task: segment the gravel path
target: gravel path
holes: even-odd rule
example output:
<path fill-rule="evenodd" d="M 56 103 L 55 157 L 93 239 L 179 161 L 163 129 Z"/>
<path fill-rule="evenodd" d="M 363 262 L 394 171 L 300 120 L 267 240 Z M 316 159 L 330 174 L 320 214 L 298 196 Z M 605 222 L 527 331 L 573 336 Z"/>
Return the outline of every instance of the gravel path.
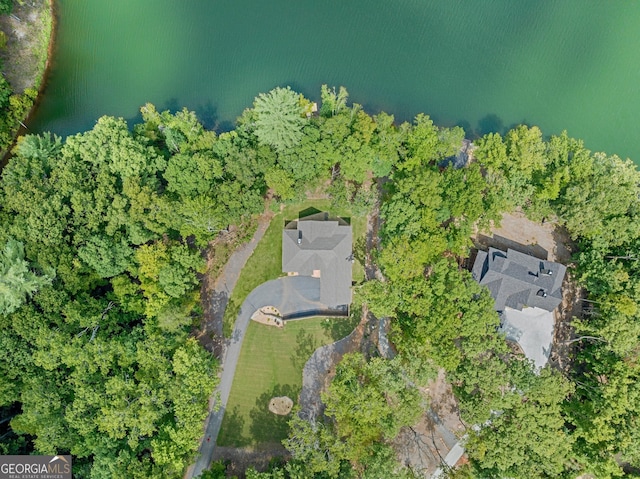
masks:
<path fill-rule="evenodd" d="M 381 356 L 386 359 L 393 359 L 396 355 L 388 339 L 388 330 L 390 322 L 390 318 L 384 317 L 379 319 L 378 328 L 378 341 L 377 345 L 378 351 Z"/>
<path fill-rule="evenodd" d="M 324 406 L 320 399 L 320 394 L 325 384 L 328 375 L 330 371 L 342 358 L 346 353 L 354 351 L 357 347 L 353 340 L 358 331 L 354 330 L 351 334 L 344 338 L 331 344 L 320 347 L 316 349 L 303 368 L 303 383 L 300 395 L 300 409 L 299 416 L 306 420 L 310 420 L 320 417 L 324 411 Z"/>
<path fill-rule="evenodd" d="M 190 479 L 197 476 L 209 467 L 213 451 L 224 413 L 224 406 L 227 401 L 237 361 L 237 356 L 233 367 L 227 364 L 228 353 L 233 344 L 233 339 L 226 342 L 221 359 L 222 371 L 220 386 L 212 395 L 209 402 L 210 413 L 205 424 L 205 434 L 200 444 L 197 461 L 186 470 L 185 479 Z M 270 217 L 262 218 L 252 240 L 241 247 L 233 253 L 215 283 L 213 297 L 213 316 L 216 323 L 222 324 L 222 320 L 230 296 L 236 284 L 242 269 L 265 233 L 270 223 Z M 217 411 L 213 411 L 212 406 L 217 403 L 221 405 Z M 236 354 L 232 352 L 231 359 Z"/>
<path fill-rule="evenodd" d="M 252 314 L 258 309 L 265 306 L 275 306 L 284 316 L 302 311 L 325 310 L 326 306 L 319 302 L 320 292 L 320 279 L 301 276 L 279 278 L 266 282 L 255 289 L 247 296 L 240 309 L 232 336 L 226 345 L 222 363 L 222 372 L 218 389 L 214 394 L 218 394 L 216 401 L 219 410 L 210 412 L 206 427 L 205 440 L 202 441 L 199 451 L 200 454 L 194 466 L 190 467 L 185 477 L 189 479 L 195 477 L 209 467 L 228 401 L 244 337 Z"/>

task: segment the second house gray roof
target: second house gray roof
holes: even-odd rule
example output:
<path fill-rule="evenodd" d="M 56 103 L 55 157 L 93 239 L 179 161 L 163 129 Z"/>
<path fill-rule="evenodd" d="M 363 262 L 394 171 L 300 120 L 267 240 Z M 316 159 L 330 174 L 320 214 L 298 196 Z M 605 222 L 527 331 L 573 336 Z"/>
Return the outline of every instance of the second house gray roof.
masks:
<path fill-rule="evenodd" d="M 352 230 L 350 225 L 346 225 L 337 220 L 306 220 L 302 219 L 288 224 L 283 231 L 282 250 L 282 271 L 287 272 L 295 272 L 301 275 L 311 276 L 315 270 L 320 270 L 320 301 L 331 308 L 351 304 L 352 263 Z"/>
<path fill-rule="evenodd" d="M 474 279 L 489 289 L 495 301 L 495 309 L 499 312 L 503 311 L 505 307 L 521 310 L 525 307 L 537 307 L 551 312 L 562 302 L 562 295 L 561 286 L 567 269 L 563 264 L 542 260 L 509 248 L 506 252 L 490 247 L 488 252 L 479 251 L 472 272 Z"/>

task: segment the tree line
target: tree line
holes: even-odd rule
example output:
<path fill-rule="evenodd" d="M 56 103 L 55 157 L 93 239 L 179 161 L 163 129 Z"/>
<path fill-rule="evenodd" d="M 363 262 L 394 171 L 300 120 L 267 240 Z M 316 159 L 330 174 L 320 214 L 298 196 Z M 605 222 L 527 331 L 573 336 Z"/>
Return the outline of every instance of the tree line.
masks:
<path fill-rule="evenodd" d="M 386 280 L 366 282 L 356 293 L 356 300 L 378 316 L 392 318 L 391 338 L 399 354 L 392 360 L 356 354 L 345 356 L 323 398 L 325 416 L 292 418 L 286 446 L 293 456 L 289 463 L 249 477 L 340 478 L 411 477 L 412 471 L 398 464 L 393 444 L 400 431 L 413 425 L 430 405 L 421 390 L 440 368 L 448 373 L 469 433 L 467 449 L 472 464 L 458 473 L 474 477 L 574 477 L 585 471 L 599 477 L 621 476 L 625 462 L 638 464 L 638 318 L 637 313 L 638 173 L 632 163 L 591 151 L 565 133 L 545 140 L 538 128 L 521 125 L 504 134 L 490 134 L 476 140 L 475 161 L 459 170 L 442 161 L 458 152 L 465 131 L 436 126 L 426 114 L 398 125 L 388 113 L 369 115 L 358 104 L 348 105 L 348 91 L 322 86 L 320 114 L 312 115 L 312 102 L 287 87 L 259 95 L 228 133 L 206 131 L 191 111 L 159 112 L 150 104 L 141 108 L 143 121 L 131 130 L 123 120 L 105 116 L 89 131 L 62 140 L 48 133 L 21 138 L 0 182 L 0 338 L 6 353 L 0 360 L 0 405 L 2 409 L 2 452 L 72 453 L 77 459 L 73 470 L 77 477 L 177 477 L 193 457 L 206 413 L 206 399 L 215 386 L 215 360 L 189 337 L 190 328 L 201 319 L 197 276 L 204 271 L 203 248 L 229 225 L 243 223 L 264 210 L 264 197 L 294 203 L 315 187 L 325 188 L 333 201 L 364 215 L 377 201 L 376 179 L 385 179 L 381 203 L 381 248 L 376 258 Z M 571 276 L 590 293 L 584 314 L 572 322 L 577 332 L 571 371 L 566 376 L 548 366 L 537 375 L 530 364 L 513 355 L 497 329 L 499 322 L 490 296 L 458 263 L 468 255 L 473 228 L 485 228 L 518 207 L 535 220 L 553 220 L 566 227 L 579 247 Z"/>

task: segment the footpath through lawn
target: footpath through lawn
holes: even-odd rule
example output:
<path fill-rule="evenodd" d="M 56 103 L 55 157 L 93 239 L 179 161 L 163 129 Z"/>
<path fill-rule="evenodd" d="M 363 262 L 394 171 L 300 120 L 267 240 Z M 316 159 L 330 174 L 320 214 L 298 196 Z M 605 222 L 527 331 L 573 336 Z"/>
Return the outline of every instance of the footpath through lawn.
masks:
<path fill-rule="evenodd" d="M 289 416 L 278 416 L 267 409 L 271 398 L 277 396 L 289 396 L 296 404 L 302 383 L 302 372 L 304 365 L 316 348 L 333 342 L 349 334 L 354 326 L 353 321 L 348 318 L 309 318 L 301 320 L 287 322 L 284 328 L 268 326 L 251 321 L 246 333 L 232 388 L 217 444 L 221 446 L 243 447 L 269 443 L 278 443 L 287 436 Z"/>

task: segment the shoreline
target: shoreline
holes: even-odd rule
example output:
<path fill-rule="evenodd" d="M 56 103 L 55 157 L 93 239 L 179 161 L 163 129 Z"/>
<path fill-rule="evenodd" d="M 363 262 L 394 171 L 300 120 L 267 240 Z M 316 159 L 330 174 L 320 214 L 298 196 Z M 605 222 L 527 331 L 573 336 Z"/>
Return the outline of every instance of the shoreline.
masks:
<path fill-rule="evenodd" d="M 11 145 L 4 151 L 0 160 L 0 171 L 5 167 L 12 155 L 12 151 L 20 137 L 28 133 L 32 133 L 27 126 L 37 110 L 41 102 L 47 86 L 52 66 L 52 60 L 56 43 L 57 27 L 58 23 L 57 14 L 57 9 L 54 0 L 47 0 L 50 19 L 50 30 L 49 32 L 44 67 L 38 73 L 32 86 L 32 88 L 37 90 L 37 94 L 32 106 L 20 121 L 20 124 L 13 138 Z"/>
<path fill-rule="evenodd" d="M 47 50 L 47 57 L 40 81 L 37 89 L 38 93 L 33 105 L 23 120 L 24 124 L 28 124 L 40 104 L 42 100 L 42 97 L 47 86 L 52 66 L 52 61 L 55 45 L 56 47 L 56 38 L 58 21 L 57 16 L 57 11 L 54 0 L 48 0 L 49 8 L 51 19 L 51 27 Z M 22 125 L 16 136 L 16 141 L 25 129 Z"/>

